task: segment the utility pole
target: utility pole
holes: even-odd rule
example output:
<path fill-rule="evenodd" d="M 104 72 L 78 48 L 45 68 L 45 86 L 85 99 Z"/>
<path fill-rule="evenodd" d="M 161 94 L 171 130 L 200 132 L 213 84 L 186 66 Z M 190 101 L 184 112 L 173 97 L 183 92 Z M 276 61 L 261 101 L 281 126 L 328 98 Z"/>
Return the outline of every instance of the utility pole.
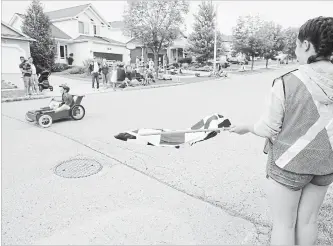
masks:
<path fill-rule="evenodd" d="M 214 67 L 213 71 L 216 72 L 216 62 L 217 56 L 216 58 L 217 54 L 217 8 L 218 10 L 217 5 L 216 3 L 215 8 L 215 27 L 214 34 L 215 32 L 214 43 Z M 213 5 L 212 1 L 211 2 Z"/>

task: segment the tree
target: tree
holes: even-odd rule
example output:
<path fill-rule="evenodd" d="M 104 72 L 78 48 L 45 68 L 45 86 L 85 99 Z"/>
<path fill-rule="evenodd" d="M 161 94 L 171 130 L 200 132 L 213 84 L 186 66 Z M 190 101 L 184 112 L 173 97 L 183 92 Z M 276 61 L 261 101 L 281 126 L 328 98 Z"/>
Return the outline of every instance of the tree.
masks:
<path fill-rule="evenodd" d="M 278 25 L 273 22 L 263 22 L 263 24 L 260 29 L 259 33 L 259 37 L 263 40 L 261 41 L 262 45 L 262 54 L 263 54 L 266 61 L 266 69 L 268 66 L 268 60 L 272 58 L 278 54 L 278 52 L 283 50 L 284 46 L 284 38 L 282 32 L 282 26 Z"/>
<path fill-rule="evenodd" d="M 22 28 L 23 33 L 36 40 L 35 42 L 30 42 L 30 47 L 31 55 L 36 65 L 41 68 L 51 69 L 54 64 L 55 51 L 54 53 L 55 43 L 51 34 L 51 23 L 49 19 L 45 14 L 42 6 L 39 0 L 33 0 L 25 13 Z"/>
<path fill-rule="evenodd" d="M 263 40 L 261 37 L 262 36 L 260 32 L 263 25 L 263 23 L 259 16 L 252 16 L 242 16 L 238 18 L 237 22 L 236 27 L 233 28 L 233 48 L 236 53 L 240 52 L 252 57 L 252 61 L 251 70 L 253 70 L 254 61 L 254 57 L 258 55 L 262 54 Z"/>
<path fill-rule="evenodd" d="M 288 59 L 289 57 L 292 59 L 296 58 L 295 53 L 296 46 L 296 42 L 298 35 L 298 28 L 294 28 L 290 27 L 283 31 L 284 43 L 285 43 L 283 51 L 284 53 L 288 54 Z"/>
<path fill-rule="evenodd" d="M 215 26 L 216 12 L 212 3 L 210 2 L 202 1 L 200 5 L 199 4 L 199 9 L 198 13 L 194 15 L 195 22 L 193 28 L 193 32 L 189 36 L 189 41 L 190 45 L 189 50 L 196 56 L 197 60 L 202 62 L 214 58 Z M 222 42 L 222 35 L 218 30 L 217 35 L 217 56 L 219 56 L 225 49 Z"/>
<path fill-rule="evenodd" d="M 167 48 L 180 34 L 180 29 L 184 21 L 184 15 L 188 13 L 189 9 L 189 4 L 184 0 L 172 0 L 168 1 L 162 0 L 139 0 L 135 1 L 128 1 L 128 7 L 125 11 L 124 16 L 125 26 L 125 30 L 130 32 L 134 38 L 139 40 L 148 48 L 150 48 L 154 56 L 154 65 L 156 73 L 158 72 L 158 55 L 161 49 Z"/>

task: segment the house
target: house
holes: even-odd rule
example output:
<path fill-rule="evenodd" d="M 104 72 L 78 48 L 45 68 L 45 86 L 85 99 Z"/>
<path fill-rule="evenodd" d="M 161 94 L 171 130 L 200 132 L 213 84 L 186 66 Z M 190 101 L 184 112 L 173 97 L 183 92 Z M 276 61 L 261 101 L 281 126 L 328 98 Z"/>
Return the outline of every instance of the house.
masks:
<path fill-rule="evenodd" d="M 131 59 L 131 63 L 135 63 L 136 57 L 138 57 L 146 62 L 149 58 L 153 59 L 154 57 L 152 51 L 146 47 L 140 41 L 133 38 L 130 33 L 125 33 L 125 25 L 123 21 L 116 21 L 112 22 L 109 22 L 111 28 L 112 38 L 122 42 L 134 44 L 137 47 L 131 51 L 130 55 Z M 159 52 L 158 57 L 160 63 L 165 64 L 168 57 L 169 64 L 170 63 L 178 62 L 180 58 L 186 58 L 187 54 L 186 50 L 188 47 L 187 37 L 182 33 L 180 33 L 179 38 L 174 41 L 167 49 L 163 49 Z"/>
<path fill-rule="evenodd" d="M 35 41 L 15 28 L 1 21 L 1 31 L 2 61 L 2 73 L 9 74 L 21 74 L 19 67 L 20 61 L 20 56 L 24 56 L 27 59 L 30 55 L 30 42 Z"/>
<path fill-rule="evenodd" d="M 86 4 L 44 13 L 51 19 L 51 28 L 52 36 L 56 43 L 56 54 L 55 63 L 67 63 L 67 58 L 72 52 L 74 60 L 73 66 L 74 65 L 82 66 L 84 61 L 93 57 L 104 58 L 111 60 L 121 61 L 127 63 L 130 61 L 130 52 L 126 47 L 126 43 L 109 38 L 112 36 L 111 27 L 107 21 L 97 11 L 92 4 Z M 9 24 L 17 29 L 21 29 L 23 18 L 22 14 L 15 13 Z"/>

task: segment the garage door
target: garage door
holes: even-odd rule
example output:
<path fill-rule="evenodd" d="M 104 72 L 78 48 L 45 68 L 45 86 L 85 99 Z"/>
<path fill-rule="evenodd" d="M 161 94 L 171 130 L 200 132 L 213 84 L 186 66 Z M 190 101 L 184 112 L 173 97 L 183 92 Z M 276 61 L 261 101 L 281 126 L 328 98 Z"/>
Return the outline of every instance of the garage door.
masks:
<path fill-rule="evenodd" d="M 97 52 L 92 53 L 98 58 L 105 58 L 107 60 L 122 61 L 123 61 L 123 55 L 121 54 L 107 53 Z"/>
<path fill-rule="evenodd" d="M 2 73 L 20 73 L 19 65 L 20 63 L 20 56 L 22 56 L 26 57 L 25 51 L 22 49 L 17 45 L 10 45 L 2 44 L 2 52 L 1 56 L 2 60 Z"/>

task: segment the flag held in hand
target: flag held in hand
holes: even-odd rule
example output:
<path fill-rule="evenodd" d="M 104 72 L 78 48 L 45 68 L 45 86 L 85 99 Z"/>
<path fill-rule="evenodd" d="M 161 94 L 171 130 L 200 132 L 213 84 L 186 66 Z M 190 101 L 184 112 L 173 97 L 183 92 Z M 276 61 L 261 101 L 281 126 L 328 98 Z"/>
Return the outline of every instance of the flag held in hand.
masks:
<path fill-rule="evenodd" d="M 214 114 L 206 117 L 202 119 L 191 127 L 191 128 L 184 130 L 173 131 L 165 129 L 141 129 L 120 133 L 114 138 L 124 141 L 147 145 L 167 147 L 173 147 L 178 148 L 184 145 L 191 145 L 214 137 L 220 132 L 231 126 L 231 122 L 223 116 L 218 114 Z"/>

